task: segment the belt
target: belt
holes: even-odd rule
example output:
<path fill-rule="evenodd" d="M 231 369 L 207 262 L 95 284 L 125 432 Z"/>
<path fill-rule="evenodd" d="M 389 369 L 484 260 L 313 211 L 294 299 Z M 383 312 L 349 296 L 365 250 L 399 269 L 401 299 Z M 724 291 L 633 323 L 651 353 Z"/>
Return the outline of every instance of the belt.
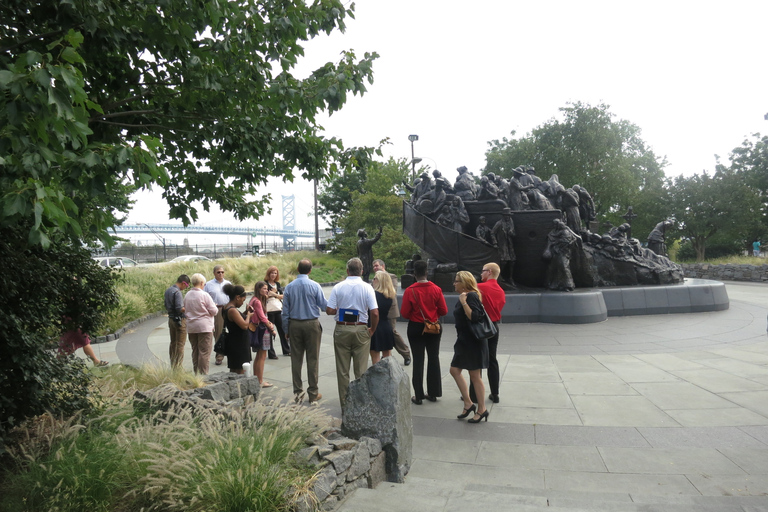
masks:
<path fill-rule="evenodd" d="M 337 325 L 356 326 L 367 326 L 367 323 L 361 322 L 347 322 L 337 321 L 336 323 Z"/>
<path fill-rule="evenodd" d="M 290 318 L 289 321 L 304 322 L 318 320 L 318 318 L 302 319 Z"/>

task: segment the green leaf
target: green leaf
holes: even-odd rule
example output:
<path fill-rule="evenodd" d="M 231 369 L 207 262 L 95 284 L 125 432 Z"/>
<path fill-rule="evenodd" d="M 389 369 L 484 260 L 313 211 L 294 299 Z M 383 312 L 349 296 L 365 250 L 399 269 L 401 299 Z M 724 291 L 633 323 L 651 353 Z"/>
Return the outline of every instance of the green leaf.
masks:
<path fill-rule="evenodd" d="M 8 84 L 14 79 L 16 75 L 12 72 L 7 70 L 0 70 L 0 87 L 4 89 L 7 88 Z"/>
<path fill-rule="evenodd" d="M 85 62 L 75 49 L 71 47 L 67 47 L 61 52 L 61 57 L 66 61 L 70 63 L 83 63 Z"/>

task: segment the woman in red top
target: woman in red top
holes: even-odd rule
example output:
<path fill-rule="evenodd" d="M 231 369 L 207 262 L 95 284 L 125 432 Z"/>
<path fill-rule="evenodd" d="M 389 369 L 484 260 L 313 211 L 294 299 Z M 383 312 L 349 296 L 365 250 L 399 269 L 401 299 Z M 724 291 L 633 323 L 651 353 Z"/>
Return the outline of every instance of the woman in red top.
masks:
<path fill-rule="evenodd" d="M 407 334 L 411 346 L 413 362 L 412 381 L 415 395 L 411 399 L 414 404 L 421 405 L 424 398 L 433 402 L 442 396 L 441 375 L 439 360 L 439 351 L 441 334 L 435 334 L 423 333 L 425 325 L 424 321 L 436 322 L 448 312 L 446 303 L 441 288 L 427 280 L 427 261 L 420 260 L 414 263 L 414 272 L 417 282 L 407 288 L 404 293 L 400 312 L 401 316 L 409 320 Z M 427 369 L 427 393 L 425 394 L 423 385 L 424 375 L 425 350 L 428 358 Z"/>

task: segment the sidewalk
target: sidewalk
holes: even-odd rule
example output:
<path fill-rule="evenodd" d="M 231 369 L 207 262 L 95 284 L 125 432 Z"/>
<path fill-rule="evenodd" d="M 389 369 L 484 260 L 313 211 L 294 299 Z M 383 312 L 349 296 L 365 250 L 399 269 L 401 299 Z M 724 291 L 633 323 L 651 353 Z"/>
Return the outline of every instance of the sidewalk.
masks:
<path fill-rule="evenodd" d="M 360 489 L 340 506 L 342 511 L 443 511 L 477 507 L 486 510 L 556 510 L 667 511 L 676 510 L 748 511 L 768 510 L 768 339 L 766 332 L 768 285 L 727 282 L 731 309 L 722 312 L 609 318 L 606 322 L 582 325 L 502 324 L 498 353 L 501 373 L 500 404 L 489 403 L 490 422 L 474 425 L 455 419 L 462 407 L 456 387 L 448 372 L 454 338 L 453 326 L 446 325 L 440 353 L 444 396 L 437 402 L 414 407 L 414 461 L 405 484 L 382 484 L 375 490 Z M 112 362 L 168 361 L 167 318 L 158 318 L 113 342 L 93 346 L 98 355 Z M 332 318 L 321 317 L 324 330 L 320 366 L 321 406 L 339 417 L 332 343 Z M 278 387 L 268 393 L 290 398 L 290 358 L 267 361 L 265 376 Z M 184 366 L 192 368 L 188 348 Z M 227 370 L 211 365 L 214 372 Z M 398 324 L 402 335 L 406 324 Z"/>

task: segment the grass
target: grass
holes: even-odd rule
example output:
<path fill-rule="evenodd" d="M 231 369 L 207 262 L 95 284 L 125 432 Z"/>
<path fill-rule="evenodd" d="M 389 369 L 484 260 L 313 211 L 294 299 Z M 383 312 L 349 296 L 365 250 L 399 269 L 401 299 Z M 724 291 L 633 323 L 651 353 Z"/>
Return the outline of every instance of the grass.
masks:
<path fill-rule="evenodd" d="M 294 462 L 292 456 L 296 449 L 303 447 L 305 439 L 326 429 L 329 418 L 318 409 L 255 401 L 225 416 L 207 409 L 192 410 L 188 407 L 172 407 L 169 411 L 143 415 L 135 411 L 129 398 L 133 390 L 146 387 L 159 380 L 157 371 L 147 368 L 137 370 L 118 367 L 97 375 L 97 383 L 110 404 L 99 415 L 86 421 L 77 416 L 64 421 L 46 415 L 28 423 L 10 451 L 12 463 L 5 472 L 0 495 L 0 510 L 15 512 L 45 510 L 62 512 L 101 511 L 192 511 L 225 510 L 235 512 L 289 510 L 294 502 L 312 500 L 309 490 L 314 477 L 314 469 Z M 179 378 L 174 372 L 161 378 Z M 124 387 L 118 386 L 123 377 Z"/>
<path fill-rule="evenodd" d="M 208 279 L 213 279 L 213 267 L 219 264 L 224 265 L 226 272 L 225 278 L 231 282 L 245 287 L 247 292 L 251 290 L 256 282 L 263 279 L 269 266 L 276 265 L 281 272 L 280 281 L 283 287 L 297 276 L 296 266 L 302 258 L 308 258 L 313 262 L 312 279 L 318 282 L 332 282 L 344 279 L 346 262 L 328 254 L 309 251 L 299 251 L 263 257 L 221 259 L 214 262 L 188 262 L 170 263 L 145 267 L 126 268 L 123 273 L 124 277 L 118 285 L 119 305 L 109 316 L 104 333 L 113 332 L 135 319 L 164 309 L 163 298 L 164 291 L 182 274 L 202 273 Z"/>
<path fill-rule="evenodd" d="M 730 256 L 705 260 L 705 261 L 699 263 L 712 265 L 733 264 L 760 265 L 768 264 L 768 259 L 764 258 L 756 258 L 752 256 Z M 690 264 L 698 263 L 694 260 L 689 261 L 682 261 L 679 263 Z"/>

